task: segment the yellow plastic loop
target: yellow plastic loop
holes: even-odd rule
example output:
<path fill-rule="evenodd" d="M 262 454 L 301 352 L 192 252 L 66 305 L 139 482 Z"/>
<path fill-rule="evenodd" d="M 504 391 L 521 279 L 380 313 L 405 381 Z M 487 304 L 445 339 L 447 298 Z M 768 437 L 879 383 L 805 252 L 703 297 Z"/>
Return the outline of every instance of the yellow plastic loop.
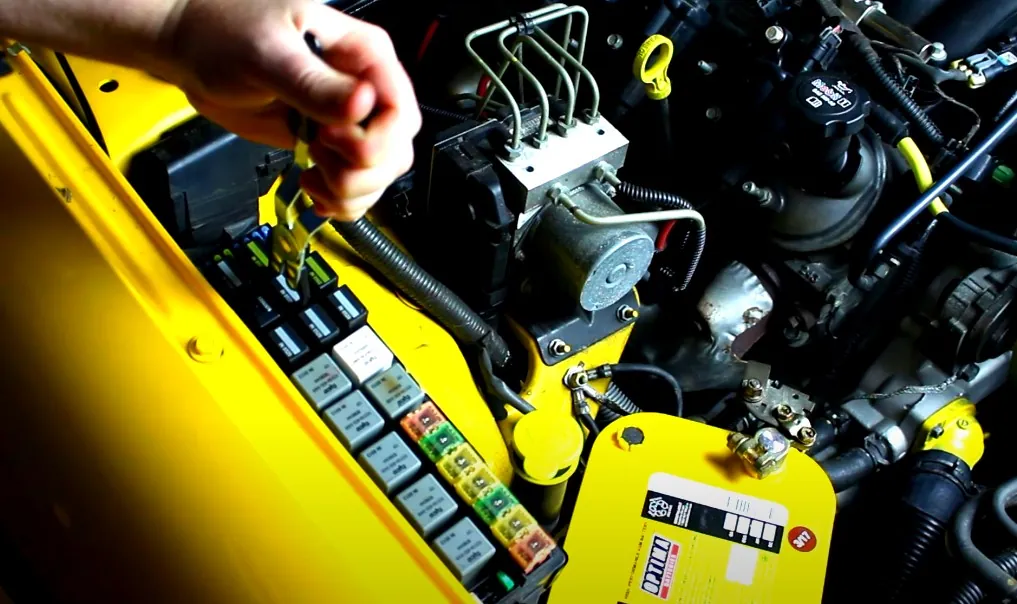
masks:
<path fill-rule="evenodd" d="M 925 192 L 935 184 L 932 175 L 931 170 L 924 156 L 913 139 L 905 136 L 898 144 L 898 149 L 901 153 L 911 168 L 921 193 Z M 929 210 L 935 215 L 949 211 L 942 199 L 938 197 L 929 205 Z"/>
<path fill-rule="evenodd" d="M 661 35 L 653 35 L 642 44 L 637 54 L 634 65 L 634 72 L 636 77 L 645 84 L 648 97 L 654 100 L 664 100 L 670 95 L 672 88 L 667 72 L 674 53 L 673 42 L 668 38 Z M 659 48 L 660 52 L 652 65 L 648 65 L 650 59 Z"/>

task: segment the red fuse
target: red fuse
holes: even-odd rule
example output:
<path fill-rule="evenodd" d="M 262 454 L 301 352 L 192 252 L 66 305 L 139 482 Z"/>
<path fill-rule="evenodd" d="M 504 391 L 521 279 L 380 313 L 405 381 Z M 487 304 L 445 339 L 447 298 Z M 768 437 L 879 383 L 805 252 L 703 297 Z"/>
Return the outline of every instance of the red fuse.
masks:
<path fill-rule="evenodd" d="M 408 414 L 400 423 L 406 433 L 414 442 L 418 441 L 435 427 L 447 421 L 443 414 L 431 401 L 427 401 L 422 405 Z"/>
<path fill-rule="evenodd" d="M 556 545 L 543 529 L 535 528 L 517 538 L 510 549 L 510 554 L 520 566 L 525 574 L 530 573 L 549 557 Z"/>

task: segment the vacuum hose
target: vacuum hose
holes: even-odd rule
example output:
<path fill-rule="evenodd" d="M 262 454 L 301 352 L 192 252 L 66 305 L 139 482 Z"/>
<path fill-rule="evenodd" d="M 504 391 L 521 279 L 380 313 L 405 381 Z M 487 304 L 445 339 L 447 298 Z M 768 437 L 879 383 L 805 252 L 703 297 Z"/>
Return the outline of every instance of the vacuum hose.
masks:
<path fill-rule="evenodd" d="M 979 604 L 991 595 L 985 592 L 976 580 L 970 579 L 960 586 L 949 601 L 950 604 Z M 1017 577 L 1017 549 L 1008 549 L 1001 553 L 991 559 L 993 563 L 1001 568 L 1012 577 Z"/>
<path fill-rule="evenodd" d="M 506 366 L 511 358 L 507 343 L 500 335 L 454 293 L 417 264 L 365 217 L 353 222 L 332 221 L 335 228 L 352 248 L 410 299 L 429 313 L 460 342 L 470 345 L 477 344 L 488 351 L 495 366 L 501 368 Z"/>
<path fill-rule="evenodd" d="M 617 188 L 622 195 L 636 203 L 658 208 L 671 209 L 694 210 L 693 205 L 680 196 L 670 193 L 636 185 L 626 182 L 621 182 Z M 690 283 L 697 269 L 706 245 L 706 232 L 702 229 L 697 229 L 696 238 L 696 246 L 680 290 L 685 290 Z"/>
<path fill-rule="evenodd" d="M 827 474 L 836 492 L 842 492 L 855 485 L 875 471 L 877 464 L 875 460 L 867 450 L 859 447 L 851 449 L 834 458 L 822 463 L 822 467 Z"/>

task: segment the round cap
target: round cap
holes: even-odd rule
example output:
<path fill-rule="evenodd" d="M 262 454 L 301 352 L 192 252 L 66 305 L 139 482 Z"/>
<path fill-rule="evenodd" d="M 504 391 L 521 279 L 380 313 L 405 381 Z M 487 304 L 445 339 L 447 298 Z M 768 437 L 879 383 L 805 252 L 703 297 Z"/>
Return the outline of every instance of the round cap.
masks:
<path fill-rule="evenodd" d="M 568 479 L 576 469 L 583 447 L 583 432 L 576 420 L 569 415 L 559 411 L 543 410 L 538 409 L 523 416 L 513 427 L 512 447 L 517 468 L 529 482 L 548 485 L 561 483 Z"/>
<path fill-rule="evenodd" d="M 867 92 L 847 79 L 833 74 L 813 73 L 806 73 L 798 76 L 793 82 L 790 101 L 793 109 L 793 126 L 821 138 L 838 138 L 850 136 L 858 133 L 864 128 L 865 120 L 870 111 L 870 100 Z"/>

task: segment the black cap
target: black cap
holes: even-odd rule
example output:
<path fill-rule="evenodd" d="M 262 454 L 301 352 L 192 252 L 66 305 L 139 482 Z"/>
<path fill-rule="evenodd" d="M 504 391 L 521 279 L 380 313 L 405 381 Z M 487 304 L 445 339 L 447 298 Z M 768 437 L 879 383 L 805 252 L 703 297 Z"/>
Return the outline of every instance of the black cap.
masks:
<path fill-rule="evenodd" d="M 864 127 L 866 118 L 870 112 L 870 98 L 866 91 L 849 80 L 834 74 L 813 72 L 799 75 L 792 83 L 790 101 L 792 108 L 792 127 L 799 130 L 803 135 L 826 139 L 848 137 L 859 133 Z"/>

